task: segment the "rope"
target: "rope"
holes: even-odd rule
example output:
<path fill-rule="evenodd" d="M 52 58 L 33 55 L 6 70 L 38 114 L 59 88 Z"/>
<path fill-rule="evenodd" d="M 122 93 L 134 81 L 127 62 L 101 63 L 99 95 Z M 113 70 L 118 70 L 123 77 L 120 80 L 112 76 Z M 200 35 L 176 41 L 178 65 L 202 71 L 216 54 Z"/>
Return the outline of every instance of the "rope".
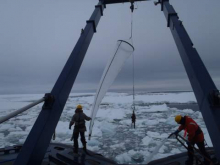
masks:
<path fill-rule="evenodd" d="M 133 99 L 133 103 L 132 108 L 134 112 L 135 110 L 135 65 L 134 61 L 135 63 L 134 54 L 133 52 L 132 57 L 132 77 L 133 81 L 132 79 L 133 86 L 132 89 Z M 131 37 L 129 38 L 131 41 L 132 46 L 133 44 L 133 14 L 131 11 Z"/>
<path fill-rule="evenodd" d="M 133 54 L 133 63 L 132 61 L 133 65 L 133 99 L 134 111 L 135 109 L 135 68 L 134 61 L 135 63 L 134 58 L 134 52 Z"/>
<path fill-rule="evenodd" d="M 132 37 L 134 36 L 132 36 L 133 32 L 133 15 L 131 11 L 131 35 L 129 39 L 131 39 L 132 45 L 133 45 Z"/>
<path fill-rule="evenodd" d="M 133 86 L 132 88 L 133 102 L 131 107 L 133 112 L 132 113 L 132 120 L 131 127 L 133 124 L 135 129 L 135 126 L 136 119 L 135 110 L 135 64 L 134 55 L 134 51 L 132 54 L 132 80 Z M 133 12 L 131 12 L 131 35 L 129 39 L 131 40 L 131 44 L 133 45 Z"/>

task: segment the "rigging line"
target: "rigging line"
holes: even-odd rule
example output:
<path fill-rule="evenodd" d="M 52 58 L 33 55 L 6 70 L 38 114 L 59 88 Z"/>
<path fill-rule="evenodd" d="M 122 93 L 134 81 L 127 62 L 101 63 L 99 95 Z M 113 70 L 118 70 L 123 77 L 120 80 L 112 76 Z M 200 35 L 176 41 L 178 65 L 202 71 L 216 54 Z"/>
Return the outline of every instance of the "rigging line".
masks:
<path fill-rule="evenodd" d="M 133 53 L 133 57 L 132 55 L 133 59 L 132 61 L 133 65 L 133 101 L 134 111 L 135 109 L 135 67 L 134 63 L 135 65 L 134 61 L 135 63 L 134 55 L 134 51 Z"/>
<path fill-rule="evenodd" d="M 132 42 L 132 40 L 133 35 L 132 37 L 133 33 L 132 35 L 133 32 L 133 15 L 131 11 L 131 35 L 129 39 L 131 39 Z M 133 44 L 134 43 L 132 43 L 132 44 Z"/>
<path fill-rule="evenodd" d="M 134 81 L 135 77 L 135 73 L 134 58 L 134 51 L 132 54 L 132 71 L 133 85 L 132 91 L 133 93 L 133 111 L 135 111 L 135 79 Z M 131 41 L 132 46 L 133 44 L 133 14 L 131 11 L 131 37 L 129 38 Z"/>

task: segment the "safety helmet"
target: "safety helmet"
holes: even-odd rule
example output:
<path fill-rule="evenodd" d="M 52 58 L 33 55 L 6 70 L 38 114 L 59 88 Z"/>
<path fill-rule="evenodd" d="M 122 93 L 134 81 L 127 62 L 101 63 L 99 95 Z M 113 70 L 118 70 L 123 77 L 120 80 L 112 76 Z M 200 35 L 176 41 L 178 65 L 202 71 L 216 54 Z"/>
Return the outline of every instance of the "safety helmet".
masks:
<path fill-rule="evenodd" d="M 77 109 L 82 109 L 82 105 L 78 104 L 80 105 L 77 105 Z"/>
<path fill-rule="evenodd" d="M 175 117 L 175 121 L 179 124 L 182 118 L 182 116 L 180 115 L 178 115 Z"/>

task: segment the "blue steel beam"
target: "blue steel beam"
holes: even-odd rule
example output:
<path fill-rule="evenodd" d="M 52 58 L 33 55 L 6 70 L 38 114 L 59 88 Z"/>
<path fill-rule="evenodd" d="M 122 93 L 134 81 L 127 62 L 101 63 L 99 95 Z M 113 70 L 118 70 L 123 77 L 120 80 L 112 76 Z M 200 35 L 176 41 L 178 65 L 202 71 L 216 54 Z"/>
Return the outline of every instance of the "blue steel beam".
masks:
<path fill-rule="evenodd" d="M 100 1 L 94 11 L 87 24 L 82 32 L 82 33 L 63 69 L 51 92 L 52 101 L 45 103 L 37 119 L 26 140 L 15 162 L 15 165 L 27 165 L 25 164 L 33 165 L 37 165 L 41 164 L 54 132 L 66 102 L 75 80 L 89 45 L 94 33 L 96 32 L 96 27 L 103 13 L 104 5 Z"/>
<path fill-rule="evenodd" d="M 120 3 L 133 2 L 146 1 L 151 1 L 149 0 L 98 0 L 103 2 L 103 4 L 111 4 Z"/>
<path fill-rule="evenodd" d="M 193 44 L 183 25 L 173 7 L 169 4 L 169 0 L 159 0 L 157 4 L 161 4 L 161 10 L 163 11 L 168 23 L 166 24 L 170 29 L 176 44 L 179 52 L 186 71 L 192 87 L 206 125 L 212 142 L 213 144 L 216 156 L 220 162 L 220 115 L 219 96 L 219 92 L 216 87 L 204 64 L 195 48 L 194 49 Z"/>

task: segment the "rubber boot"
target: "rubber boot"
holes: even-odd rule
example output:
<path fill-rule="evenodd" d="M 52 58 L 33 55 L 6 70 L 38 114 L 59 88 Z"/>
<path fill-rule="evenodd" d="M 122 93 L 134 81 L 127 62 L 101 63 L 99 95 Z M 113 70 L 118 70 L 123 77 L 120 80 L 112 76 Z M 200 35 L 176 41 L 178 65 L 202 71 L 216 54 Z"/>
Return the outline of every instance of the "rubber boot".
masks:
<path fill-rule="evenodd" d="M 83 150 L 86 151 L 87 150 L 86 143 L 83 143 Z"/>

